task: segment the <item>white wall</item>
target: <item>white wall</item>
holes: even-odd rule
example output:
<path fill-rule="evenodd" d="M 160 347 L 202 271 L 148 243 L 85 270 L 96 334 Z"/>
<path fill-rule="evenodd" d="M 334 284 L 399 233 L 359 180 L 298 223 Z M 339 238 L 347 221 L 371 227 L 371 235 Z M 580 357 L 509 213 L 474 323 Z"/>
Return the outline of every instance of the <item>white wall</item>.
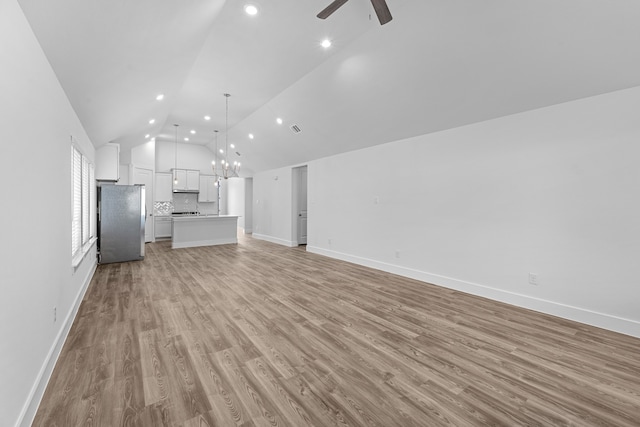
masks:
<path fill-rule="evenodd" d="M 640 202 L 638 196 L 640 145 L 640 88 L 617 92 L 317 160 L 309 163 L 309 237 L 307 250 L 385 270 L 640 337 L 640 288 L 637 284 L 640 273 Z M 256 176 L 254 200 L 260 200 L 255 209 L 254 224 L 266 235 L 287 241 L 290 217 L 288 173 L 280 169 Z M 538 275 L 539 286 L 527 283 L 530 271 Z M 279 174 L 281 181 L 272 181 L 271 176 Z"/>
<path fill-rule="evenodd" d="M 188 169 L 199 170 L 202 175 L 213 175 L 211 162 L 214 158 L 214 153 L 208 148 L 204 146 L 191 144 L 178 143 L 177 160 L 177 167 L 180 169 Z M 170 172 L 170 170 L 175 168 L 176 152 L 176 146 L 175 142 L 160 141 L 155 141 L 155 166 L 156 172 Z M 201 213 L 218 214 L 218 206 L 212 202 L 200 202 L 197 207 Z M 220 214 L 226 214 L 226 188 L 221 188 L 220 193 L 221 200 L 220 207 Z"/>
<path fill-rule="evenodd" d="M 253 178 L 245 178 L 245 207 L 244 230 L 245 234 L 249 234 L 253 233 Z"/>
<path fill-rule="evenodd" d="M 71 134 L 82 151 L 93 161 L 95 151 L 67 99 L 16 0 L 1 0 L 0 5 L 0 114 L 4 141 L 0 146 L 3 175 L 12 181 L 4 189 L 3 198 L 7 203 L 0 212 L 3 227 L 0 272 L 2 295 L 0 299 L 0 403 L 0 425 L 30 425 L 80 299 L 95 268 L 95 246 L 76 269 L 72 268 L 71 254 L 70 140 Z M 57 322 L 53 321 L 53 307 L 57 307 Z"/>
<path fill-rule="evenodd" d="M 292 174 L 291 167 L 286 167 L 257 174 L 253 178 L 253 237 L 289 246 L 296 246 L 297 242 L 293 241 L 291 224 L 292 218 Z"/>
<path fill-rule="evenodd" d="M 131 165 L 135 167 L 147 169 L 154 171 L 155 169 L 156 157 L 155 140 L 151 140 L 139 145 L 131 149 Z"/>
<path fill-rule="evenodd" d="M 204 146 L 192 144 L 178 143 L 177 158 L 177 169 L 195 169 L 200 170 L 201 174 L 213 175 L 211 161 L 214 160 L 214 154 L 211 150 Z M 175 142 L 157 141 L 155 147 L 155 167 L 157 172 L 168 172 L 175 167 L 176 154 L 176 147 Z"/>
<path fill-rule="evenodd" d="M 252 212 L 253 208 L 253 178 L 235 178 L 227 180 L 228 200 L 227 199 L 228 215 L 238 215 L 238 227 L 242 229 L 245 234 L 252 234 L 253 218 Z"/>
<path fill-rule="evenodd" d="M 120 178 L 118 182 L 116 182 L 116 185 L 129 185 L 129 166 L 125 164 L 120 163 L 119 166 L 119 170 Z"/>
<path fill-rule="evenodd" d="M 229 215 L 235 215 L 239 216 L 238 221 L 238 227 L 244 230 L 245 228 L 245 180 L 241 178 L 233 178 L 225 181 L 228 185 L 227 192 L 228 196 L 227 201 L 227 210 Z"/>

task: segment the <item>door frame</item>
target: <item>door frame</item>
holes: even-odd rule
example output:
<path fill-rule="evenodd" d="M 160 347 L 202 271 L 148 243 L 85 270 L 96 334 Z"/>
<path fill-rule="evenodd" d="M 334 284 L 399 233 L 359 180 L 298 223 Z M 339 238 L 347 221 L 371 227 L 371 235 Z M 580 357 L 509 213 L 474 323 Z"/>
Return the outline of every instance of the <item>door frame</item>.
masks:
<path fill-rule="evenodd" d="M 304 244 L 308 242 L 301 242 L 301 237 L 299 231 L 298 218 L 298 214 L 303 204 L 308 213 L 308 165 L 301 165 L 303 166 L 292 167 L 292 174 L 292 222 L 291 226 L 292 234 L 292 243 L 297 246 Z M 306 186 L 304 190 L 304 195 L 307 197 L 302 198 L 301 186 L 303 185 L 302 181 L 303 171 L 307 177 L 305 181 Z M 307 227 L 307 241 L 308 239 L 308 225 Z"/>

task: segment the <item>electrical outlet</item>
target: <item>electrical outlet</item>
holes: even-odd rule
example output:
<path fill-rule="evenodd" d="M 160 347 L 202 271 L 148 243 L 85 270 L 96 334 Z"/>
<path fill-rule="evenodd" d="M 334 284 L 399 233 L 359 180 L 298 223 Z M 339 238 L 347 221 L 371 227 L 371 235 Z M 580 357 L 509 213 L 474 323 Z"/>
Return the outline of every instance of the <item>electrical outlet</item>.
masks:
<path fill-rule="evenodd" d="M 332 243 L 332 239 L 328 239 L 328 244 L 331 245 Z"/>
<path fill-rule="evenodd" d="M 377 195 L 374 199 L 374 204 L 379 204 L 379 198 Z"/>
<path fill-rule="evenodd" d="M 57 321 L 57 307 L 54 307 L 53 310 L 53 322 L 56 323 Z"/>
<path fill-rule="evenodd" d="M 400 252 L 401 251 L 397 250 L 395 252 L 395 258 L 400 258 Z"/>
<path fill-rule="evenodd" d="M 539 285 L 538 276 L 537 274 L 533 273 L 529 273 L 529 283 L 536 286 Z"/>

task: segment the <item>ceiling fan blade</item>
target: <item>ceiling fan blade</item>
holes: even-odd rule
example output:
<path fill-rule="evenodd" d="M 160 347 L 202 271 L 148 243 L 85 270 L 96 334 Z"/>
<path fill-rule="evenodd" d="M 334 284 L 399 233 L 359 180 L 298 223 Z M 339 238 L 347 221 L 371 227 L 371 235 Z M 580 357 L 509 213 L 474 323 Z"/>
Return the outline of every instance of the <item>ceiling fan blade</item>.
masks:
<path fill-rule="evenodd" d="M 317 15 L 317 17 L 321 19 L 325 19 L 328 17 L 349 0 L 334 0 L 334 1 Z"/>
<path fill-rule="evenodd" d="M 371 0 L 371 2 L 380 22 L 381 26 L 385 24 L 392 20 L 392 16 L 388 7 L 385 0 Z"/>

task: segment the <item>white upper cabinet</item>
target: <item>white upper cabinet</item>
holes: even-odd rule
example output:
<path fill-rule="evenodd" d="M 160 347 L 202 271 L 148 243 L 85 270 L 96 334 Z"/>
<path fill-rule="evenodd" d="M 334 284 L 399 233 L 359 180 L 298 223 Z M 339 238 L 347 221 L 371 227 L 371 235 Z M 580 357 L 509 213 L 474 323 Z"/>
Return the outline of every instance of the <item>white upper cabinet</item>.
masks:
<path fill-rule="evenodd" d="M 187 189 L 186 170 L 182 169 L 173 169 L 172 172 L 174 180 L 172 185 L 173 191 L 184 191 Z"/>
<path fill-rule="evenodd" d="M 174 180 L 173 187 L 173 191 L 189 191 L 198 192 L 200 185 L 199 178 L 200 174 L 199 170 L 173 169 L 172 172 L 173 176 L 177 179 L 177 184 Z"/>
<path fill-rule="evenodd" d="M 154 191 L 154 198 L 156 202 L 165 202 L 172 201 L 172 173 L 155 173 L 156 181 Z"/>
<path fill-rule="evenodd" d="M 186 173 L 186 184 L 187 190 L 192 191 L 199 191 L 200 185 L 199 176 L 200 178 L 200 171 L 198 170 L 187 170 Z"/>
<path fill-rule="evenodd" d="M 217 188 L 215 185 L 216 180 L 214 175 L 200 175 L 199 182 L 200 180 L 200 186 L 198 198 L 198 202 L 217 202 Z"/>
<path fill-rule="evenodd" d="M 116 182 L 120 179 L 119 172 L 119 156 L 120 148 L 119 144 L 108 143 L 96 149 L 96 154 L 95 179 L 99 181 L 107 181 Z"/>

